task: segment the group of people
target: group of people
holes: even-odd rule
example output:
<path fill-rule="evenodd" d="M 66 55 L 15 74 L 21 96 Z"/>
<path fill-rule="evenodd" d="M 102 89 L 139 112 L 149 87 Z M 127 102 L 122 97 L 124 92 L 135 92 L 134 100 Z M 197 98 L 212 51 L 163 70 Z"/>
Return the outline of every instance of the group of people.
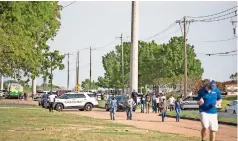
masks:
<path fill-rule="evenodd" d="M 146 108 L 146 113 L 149 114 L 150 108 L 151 106 L 152 108 L 152 113 L 157 113 L 161 114 L 162 118 L 162 121 L 163 123 L 166 115 L 167 109 L 170 109 L 170 111 L 174 109 L 175 109 L 176 113 L 176 122 L 179 122 L 180 116 L 181 107 L 180 106 L 180 98 L 178 97 L 176 101 L 172 95 L 171 95 L 167 102 L 166 97 L 166 96 L 161 93 L 156 95 L 154 92 L 151 96 L 148 91 L 147 95 L 141 97 L 141 113 L 144 113 Z M 168 102 L 169 100 L 169 104 Z"/>
<path fill-rule="evenodd" d="M 218 130 L 218 118 L 216 105 L 222 103 L 222 97 L 220 91 L 216 86 L 216 84 L 214 80 L 211 81 L 207 79 L 203 81 L 203 85 L 198 92 L 198 96 L 197 99 L 199 106 L 200 119 L 202 127 L 201 134 L 202 141 L 205 141 L 206 136 L 209 128 L 210 132 L 210 136 L 209 140 L 211 141 L 215 141 L 215 137 L 216 133 Z M 168 100 L 169 105 L 167 107 L 167 102 L 166 97 L 162 94 L 155 95 L 155 93 L 152 94 L 152 97 L 148 92 L 147 95 L 141 97 L 141 113 L 144 113 L 144 109 L 146 108 L 146 113 L 149 114 L 149 110 L 151 105 L 152 107 L 152 112 L 155 113 L 161 113 L 162 117 L 162 121 L 164 122 L 165 117 L 167 110 L 168 109 L 177 111 L 176 112 L 176 121 L 179 122 L 180 118 L 181 107 L 180 104 L 180 97 L 179 97 L 175 100 L 171 95 Z M 133 100 L 137 105 L 137 97 L 135 96 L 135 92 L 134 90 L 130 98 L 129 96 L 127 102 L 128 103 L 127 114 L 127 119 L 131 121 L 132 113 L 132 106 Z M 117 104 L 115 98 L 113 98 L 112 103 L 111 119 L 115 121 L 115 119 L 114 115 L 116 111 L 115 111 Z"/>
<path fill-rule="evenodd" d="M 180 112 L 181 110 L 180 105 L 180 101 L 179 97 L 176 101 L 172 96 L 169 99 L 170 103 L 168 104 L 167 103 L 167 101 L 165 95 L 161 94 L 156 95 L 154 92 L 151 96 L 148 91 L 147 95 L 143 95 L 140 100 L 141 105 L 141 113 L 145 113 L 149 114 L 150 108 L 152 105 L 152 113 L 161 113 L 162 118 L 162 122 L 164 122 L 167 110 L 169 107 L 170 106 L 174 107 L 175 107 L 176 115 L 176 122 L 179 122 L 180 118 Z M 135 103 L 136 105 L 138 104 L 137 99 L 137 93 L 134 89 L 130 97 L 129 95 L 126 100 L 126 110 L 127 120 L 132 120 L 132 116 L 133 106 Z M 112 96 L 111 102 L 110 113 L 111 120 L 115 120 L 115 113 L 117 109 L 117 101 L 115 97 L 116 96 Z M 170 108 L 173 109 L 175 108 Z"/>
<path fill-rule="evenodd" d="M 125 102 L 126 110 L 127 120 L 132 120 L 132 116 L 133 106 L 135 103 L 134 99 L 131 97 L 127 96 L 126 103 Z M 117 101 L 114 95 L 113 95 L 111 100 L 110 103 L 111 106 L 109 112 L 110 110 L 110 116 L 111 120 L 115 120 L 115 114 L 117 110 Z"/>

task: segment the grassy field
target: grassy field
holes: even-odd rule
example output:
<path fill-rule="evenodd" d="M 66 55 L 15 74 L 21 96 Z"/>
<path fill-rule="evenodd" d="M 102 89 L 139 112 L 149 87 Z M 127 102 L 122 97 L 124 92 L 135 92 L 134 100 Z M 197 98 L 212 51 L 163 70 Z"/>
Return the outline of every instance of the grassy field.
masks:
<path fill-rule="evenodd" d="M 155 131 L 148 131 L 125 125 L 117 124 L 110 121 L 81 116 L 59 112 L 49 113 L 47 110 L 39 108 L 31 108 L 27 107 L 23 108 L 3 108 L 3 106 L 0 110 L 0 118 L 1 116 L 0 125 L 0 140 L 3 141 L 53 141 L 125 141 L 129 140 L 144 141 L 186 141 L 191 140 L 195 141 L 199 139 L 192 137 L 185 137 L 181 135 L 162 133 Z"/>
<path fill-rule="evenodd" d="M 193 118 L 200 119 L 199 115 L 197 111 L 182 111 L 180 115 L 180 117 L 184 117 Z M 236 118 L 224 117 L 219 117 L 218 115 L 218 120 L 221 121 L 225 122 L 236 123 L 237 125 L 237 119 Z M 175 116 L 176 116 L 176 114 L 173 110 L 172 112 L 167 112 L 166 115 Z"/>

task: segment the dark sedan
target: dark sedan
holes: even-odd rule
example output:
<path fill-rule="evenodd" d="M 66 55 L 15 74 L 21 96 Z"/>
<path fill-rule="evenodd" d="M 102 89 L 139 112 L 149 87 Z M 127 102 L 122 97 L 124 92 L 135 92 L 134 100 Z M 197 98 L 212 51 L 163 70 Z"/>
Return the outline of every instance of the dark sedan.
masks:
<path fill-rule="evenodd" d="M 117 101 L 117 111 L 125 111 L 126 109 L 126 100 L 127 100 L 126 96 L 120 96 L 122 95 L 118 96 L 115 97 Z M 110 102 L 111 98 L 112 100 L 112 96 L 111 96 L 106 100 L 105 107 L 106 111 L 109 111 L 110 109 L 110 105 L 111 107 Z M 133 112 L 137 111 L 136 110 L 136 106 L 137 107 L 135 103 L 134 102 L 133 108 Z"/>

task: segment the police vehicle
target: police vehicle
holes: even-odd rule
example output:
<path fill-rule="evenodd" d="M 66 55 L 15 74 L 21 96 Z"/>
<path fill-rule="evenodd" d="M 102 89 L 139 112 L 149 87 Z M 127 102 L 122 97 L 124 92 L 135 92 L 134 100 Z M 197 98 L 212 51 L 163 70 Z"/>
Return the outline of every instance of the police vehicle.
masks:
<path fill-rule="evenodd" d="M 68 93 L 62 94 L 62 95 L 55 99 L 55 104 L 54 109 L 58 111 L 62 111 L 64 109 L 79 109 L 81 111 L 91 111 L 93 107 L 97 107 L 98 105 L 98 101 L 97 101 L 94 93 L 86 92 L 70 92 Z"/>

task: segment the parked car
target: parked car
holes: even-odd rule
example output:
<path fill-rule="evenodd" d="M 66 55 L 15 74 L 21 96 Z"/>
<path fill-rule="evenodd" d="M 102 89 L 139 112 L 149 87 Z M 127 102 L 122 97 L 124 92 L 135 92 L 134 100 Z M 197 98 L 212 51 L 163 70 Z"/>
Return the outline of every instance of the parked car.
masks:
<path fill-rule="evenodd" d="M 57 98 L 55 100 L 55 104 L 54 109 L 58 111 L 62 111 L 64 109 L 79 109 L 81 111 L 91 111 L 93 107 L 97 107 L 98 105 L 98 101 L 97 101 L 94 93 L 86 92 L 69 92 L 71 93 L 67 93 L 63 94 Z"/>
<path fill-rule="evenodd" d="M 189 96 L 187 97 L 181 101 L 181 109 L 185 110 L 186 109 L 199 109 L 198 99 L 197 96 Z M 215 106 L 219 109 L 221 109 L 221 104 L 219 104 Z"/>
<path fill-rule="evenodd" d="M 40 92 L 36 93 L 33 97 L 34 102 L 35 101 L 39 101 L 39 100 L 44 93 L 45 92 Z"/>
<path fill-rule="evenodd" d="M 119 96 L 115 96 L 115 97 L 117 101 L 117 111 L 125 111 L 126 109 L 126 96 L 118 95 Z M 110 102 L 112 98 L 112 96 L 111 96 L 106 100 L 105 107 L 106 111 L 109 111 L 111 106 L 110 103 Z M 133 112 L 135 112 L 137 107 L 135 103 L 134 102 L 133 108 Z"/>
<path fill-rule="evenodd" d="M 38 105 L 43 107 L 41 108 L 44 108 L 44 102 L 48 101 L 47 100 L 47 94 L 45 94 L 41 95 L 41 96 L 38 100 Z"/>
<path fill-rule="evenodd" d="M 39 98 L 38 105 L 41 106 L 43 107 L 41 108 L 48 108 L 49 104 L 49 95 L 51 94 L 44 94 L 40 97 L 42 98 Z M 54 94 L 53 94 L 56 98 L 58 96 Z"/>
<path fill-rule="evenodd" d="M 229 105 L 228 103 L 226 109 L 225 107 L 225 112 L 228 113 L 233 114 L 237 114 L 237 110 L 238 106 L 237 108 L 238 102 L 238 100 L 233 100 Z"/>

